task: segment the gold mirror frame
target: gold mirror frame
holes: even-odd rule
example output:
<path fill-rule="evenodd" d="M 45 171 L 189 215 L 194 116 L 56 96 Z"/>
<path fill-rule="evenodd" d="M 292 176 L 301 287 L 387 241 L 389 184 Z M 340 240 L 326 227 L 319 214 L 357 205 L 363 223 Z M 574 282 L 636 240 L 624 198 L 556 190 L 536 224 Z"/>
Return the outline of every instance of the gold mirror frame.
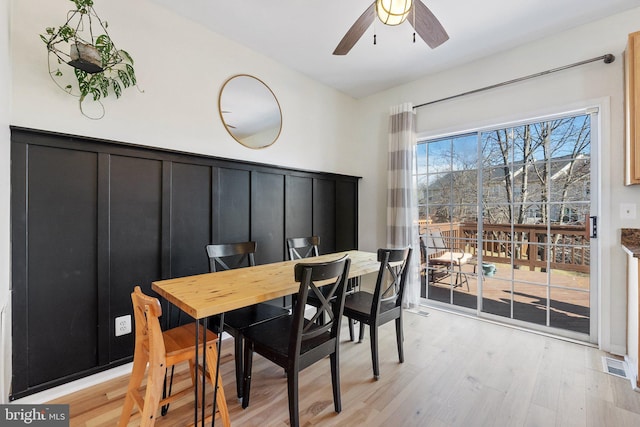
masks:
<path fill-rule="evenodd" d="M 234 140 L 248 148 L 255 149 L 265 148 L 273 144 L 279 136 L 282 128 L 282 114 L 280 105 L 274 93 L 262 80 L 247 74 L 239 74 L 231 77 L 225 81 L 220 90 L 218 101 L 218 108 L 220 117 L 225 128 Z"/>

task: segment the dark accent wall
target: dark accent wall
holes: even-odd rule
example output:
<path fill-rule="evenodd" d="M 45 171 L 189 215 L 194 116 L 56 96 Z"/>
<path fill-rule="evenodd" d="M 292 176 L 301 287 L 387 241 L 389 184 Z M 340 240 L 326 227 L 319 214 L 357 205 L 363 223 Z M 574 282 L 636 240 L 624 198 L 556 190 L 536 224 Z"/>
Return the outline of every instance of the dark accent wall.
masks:
<path fill-rule="evenodd" d="M 256 240 L 257 246 L 256 263 L 262 264 L 286 259 L 285 238 L 318 234 L 321 238 L 320 252 L 324 253 L 357 248 L 358 177 L 294 169 L 156 149 L 90 138 L 12 127 L 11 169 L 13 337 L 13 379 L 11 400 L 131 361 L 134 334 L 115 337 L 115 317 L 132 314 L 130 294 L 136 284 L 151 294 L 151 281 L 208 272 L 208 264 L 204 248 L 206 244 Z M 176 312 L 163 303 L 164 314 Z"/>

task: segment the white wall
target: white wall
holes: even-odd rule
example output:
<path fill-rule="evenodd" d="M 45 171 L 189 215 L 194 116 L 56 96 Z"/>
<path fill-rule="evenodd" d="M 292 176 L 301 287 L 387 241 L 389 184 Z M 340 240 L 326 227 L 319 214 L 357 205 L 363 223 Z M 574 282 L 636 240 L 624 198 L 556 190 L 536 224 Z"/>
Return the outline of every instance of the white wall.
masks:
<path fill-rule="evenodd" d="M 10 75 L 10 55 L 9 42 L 10 20 L 10 0 L 0 0 L 0 52 L 0 200 L 4 200 L 0 205 L 0 403 L 5 403 L 9 391 L 11 374 L 11 354 L 10 303 L 10 239 L 9 224 L 10 208 L 9 204 L 10 184 L 10 138 L 9 129 L 11 80 Z"/>
<path fill-rule="evenodd" d="M 354 135 L 349 118 L 353 115 L 356 103 L 353 99 L 317 83 L 302 75 L 186 20 L 147 0 L 117 0 L 97 2 L 96 9 L 101 18 L 109 22 L 108 30 L 117 47 L 126 50 L 133 56 L 141 93 L 129 88 L 118 101 L 112 95 L 105 99 L 106 115 L 102 120 L 89 120 L 80 114 L 76 100 L 58 88 L 48 77 L 45 46 L 38 36 L 46 27 L 63 25 L 71 3 L 67 0 L 21 0 L 13 2 L 15 24 L 12 31 L 13 61 L 13 110 L 11 123 L 15 125 L 94 137 L 202 154 L 317 170 L 344 173 L 352 173 L 349 161 L 340 155 L 340 147 L 350 141 Z M 276 95 L 283 111 L 283 129 L 277 142 L 267 149 L 251 150 L 235 142 L 223 127 L 217 109 L 219 89 L 229 76 L 241 73 L 252 74 L 266 82 Z"/>
<path fill-rule="evenodd" d="M 626 301 L 625 286 L 625 257 L 620 246 L 620 227 L 640 227 L 640 218 L 632 221 L 620 219 L 619 206 L 621 202 L 640 201 L 640 187 L 623 187 L 623 68 L 622 53 L 625 49 L 627 34 L 640 29 L 640 8 L 587 25 L 569 30 L 559 35 L 542 40 L 380 93 L 360 101 L 361 145 L 357 150 L 372 155 L 355 157 L 356 167 L 362 170 L 360 232 L 361 248 L 371 249 L 385 241 L 386 165 L 387 126 L 386 122 L 389 106 L 405 102 L 419 104 L 610 53 L 616 55 L 616 61 L 609 65 L 599 62 L 548 75 L 516 84 L 418 109 L 418 134 L 433 135 L 522 119 L 590 104 L 602 106 L 601 148 L 600 159 L 602 210 L 600 214 L 599 230 L 601 285 L 601 317 L 600 342 L 604 349 L 623 355 L 626 349 L 625 324 Z"/>

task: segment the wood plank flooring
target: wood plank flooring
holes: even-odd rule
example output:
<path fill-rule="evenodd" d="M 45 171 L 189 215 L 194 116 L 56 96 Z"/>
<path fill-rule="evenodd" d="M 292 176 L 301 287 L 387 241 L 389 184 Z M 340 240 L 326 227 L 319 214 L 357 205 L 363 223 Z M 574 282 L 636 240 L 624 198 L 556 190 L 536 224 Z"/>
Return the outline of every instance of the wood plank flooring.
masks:
<path fill-rule="evenodd" d="M 341 359 L 342 413 L 334 413 L 328 359 L 304 370 L 300 376 L 300 421 L 302 426 L 506 426 L 593 426 L 640 427 L 640 393 L 632 391 L 629 381 L 602 372 L 601 357 L 606 354 L 593 348 L 428 308 L 429 316 L 405 312 L 405 363 L 399 365 L 395 342 L 395 332 L 392 322 L 380 328 L 381 379 L 373 381 L 368 334 L 362 344 L 348 342 L 348 330 L 342 330 Z M 232 424 L 236 426 L 289 426 L 285 376 L 281 369 L 259 356 L 255 356 L 250 407 L 243 410 L 235 396 L 232 343 L 226 340 L 223 344 L 222 373 Z M 117 423 L 127 382 L 125 376 L 50 402 L 70 404 L 71 426 L 113 426 Z M 192 423 L 192 401 L 190 397 L 171 405 L 168 416 L 159 418 L 157 426 L 177 426 Z M 187 370 L 181 370 L 177 378 L 181 382 L 187 381 Z M 138 422 L 133 418 L 130 426 Z"/>

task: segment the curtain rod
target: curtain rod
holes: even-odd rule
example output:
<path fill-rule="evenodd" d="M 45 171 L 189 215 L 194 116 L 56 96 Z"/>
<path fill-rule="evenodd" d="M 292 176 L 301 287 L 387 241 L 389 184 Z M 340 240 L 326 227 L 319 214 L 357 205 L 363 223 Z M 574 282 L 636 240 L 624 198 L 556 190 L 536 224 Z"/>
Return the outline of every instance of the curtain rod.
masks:
<path fill-rule="evenodd" d="M 612 54 L 606 54 L 601 56 L 560 67 L 522 77 L 507 81 L 492 85 L 477 89 L 454 95 L 436 100 L 420 104 L 413 107 L 415 109 L 426 106 L 460 97 L 496 88 L 515 83 L 556 72 L 575 67 L 598 61 L 603 60 L 605 64 L 609 64 L 615 61 L 615 56 Z"/>

